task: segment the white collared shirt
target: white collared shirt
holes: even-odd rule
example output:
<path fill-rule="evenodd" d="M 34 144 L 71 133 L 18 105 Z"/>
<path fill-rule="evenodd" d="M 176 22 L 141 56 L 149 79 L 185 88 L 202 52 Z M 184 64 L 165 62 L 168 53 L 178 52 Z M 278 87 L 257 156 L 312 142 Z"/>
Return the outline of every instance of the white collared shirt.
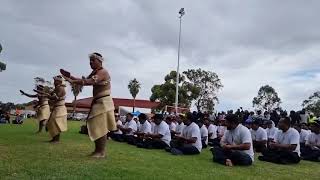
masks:
<path fill-rule="evenodd" d="M 169 127 L 169 125 L 165 122 L 163 121 L 158 125 L 155 124 L 154 128 L 154 132 L 152 133 L 157 134 L 163 135 L 162 136 L 161 140 L 166 143 L 166 144 L 170 146 L 171 137 L 171 133 Z"/>
<path fill-rule="evenodd" d="M 205 125 L 202 125 L 201 129 L 200 127 L 201 138 L 202 140 L 205 136 L 206 137 L 205 144 L 208 145 L 208 130 Z"/>
<path fill-rule="evenodd" d="M 264 128 L 259 127 L 256 131 L 252 129 L 251 130 L 252 140 L 255 141 L 263 141 L 269 139 L 267 138 L 267 134 L 266 130 L 262 129 Z"/>
<path fill-rule="evenodd" d="M 120 119 L 116 121 L 118 122 L 116 124 L 121 126 L 122 128 L 123 125 L 121 120 Z M 123 134 L 121 130 L 119 129 L 115 132 L 113 133 L 115 134 Z"/>
<path fill-rule="evenodd" d="M 247 154 L 251 157 L 252 161 L 254 161 L 254 155 L 252 141 L 250 130 L 246 127 L 241 124 L 239 124 L 235 129 L 231 130 L 227 130 L 221 140 L 222 145 L 223 144 L 238 145 L 246 143 L 250 143 L 250 149 L 248 150 L 241 150 L 241 152 L 243 152 Z"/>
<path fill-rule="evenodd" d="M 212 134 L 211 133 L 213 134 L 209 137 L 207 138 L 212 139 L 216 139 L 217 137 L 217 126 L 216 126 L 212 124 L 210 124 L 207 129 L 208 129 L 208 134 Z"/>
<path fill-rule="evenodd" d="M 280 144 L 292 145 L 293 144 L 297 145 L 295 150 L 292 152 L 296 152 L 300 157 L 300 137 L 299 133 L 296 129 L 292 128 L 290 128 L 285 132 L 284 132 L 281 130 L 279 130 L 275 138 L 275 142 L 276 142 Z"/>
<path fill-rule="evenodd" d="M 191 145 L 197 148 L 200 153 L 202 148 L 201 136 L 200 129 L 198 125 L 196 123 L 192 122 L 190 125 L 185 127 L 182 133 L 182 136 L 188 139 L 195 138 L 197 138 L 196 142 Z"/>
<path fill-rule="evenodd" d="M 300 136 L 300 143 L 305 143 L 307 140 L 308 135 L 311 134 L 308 130 L 302 129 L 301 130 L 300 134 L 299 132 Z"/>
<path fill-rule="evenodd" d="M 126 122 L 125 127 L 126 129 L 130 128 L 132 130 L 129 132 L 125 134 L 127 135 L 134 135 L 134 132 L 138 131 L 137 130 L 137 123 L 133 120 L 129 120 L 131 121 Z"/>
<path fill-rule="evenodd" d="M 142 133 L 147 134 L 148 133 L 152 133 L 151 128 L 151 124 L 146 120 L 142 125 L 140 122 L 139 132 Z"/>
<path fill-rule="evenodd" d="M 177 124 L 176 129 L 176 133 L 182 134 L 182 132 L 185 127 L 184 123 L 182 122 L 179 124 Z"/>

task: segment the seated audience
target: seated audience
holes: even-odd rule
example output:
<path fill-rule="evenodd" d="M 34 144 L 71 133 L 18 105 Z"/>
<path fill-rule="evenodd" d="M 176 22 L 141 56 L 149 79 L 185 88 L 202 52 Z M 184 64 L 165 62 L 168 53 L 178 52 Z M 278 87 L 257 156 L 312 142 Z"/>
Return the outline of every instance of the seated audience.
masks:
<path fill-rule="evenodd" d="M 203 121 L 198 121 L 198 125 L 200 129 L 201 138 L 202 146 L 203 149 L 207 148 L 208 144 L 208 130 L 204 124 Z"/>
<path fill-rule="evenodd" d="M 232 114 L 228 114 L 226 118 L 225 124 L 226 123 L 227 130 L 221 140 L 221 147 L 216 146 L 211 149 L 213 156 L 213 161 L 227 166 L 240 165 L 251 165 L 254 160 L 254 155 L 250 130 L 241 124 L 239 124 L 239 120 L 237 115 Z"/>
<path fill-rule="evenodd" d="M 193 121 L 195 120 L 194 116 L 190 113 L 189 112 L 184 120 L 184 124 L 186 125 L 182 133 L 182 135 L 178 136 L 175 137 L 175 140 L 171 142 L 171 148 L 170 150 L 172 154 L 177 155 L 187 155 L 200 154 L 202 148 L 201 135 L 199 126 L 194 122 Z"/>
<path fill-rule="evenodd" d="M 269 145 L 268 149 L 267 149 L 262 152 L 262 156 L 259 156 L 259 160 L 271 162 L 281 164 L 292 164 L 299 163 L 300 161 L 300 136 L 298 131 L 293 128 L 290 127 L 290 121 L 289 117 L 284 117 L 280 119 L 278 126 L 280 130 L 277 133 L 275 137 L 274 142 L 270 142 Z"/>
<path fill-rule="evenodd" d="M 305 145 L 306 146 L 301 149 L 301 153 L 302 159 L 310 161 L 313 161 L 320 162 L 320 121 L 318 120 L 313 123 L 311 123 L 311 128 L 312 133 L 308 135 L 307 140 Z"/>
<path fill-rule="evenodd" d="M 137 143 L 138 148 L 157 149 L 165 149 L 165 148 L 170 146 L 171 136 L 170 130 L 169 129 L 169 125 L 164 121 L 163 120 L 163 115 L 161 114 L 156 114 L 154 117 L 154 122 L 155 124 L 153 132 L 150 134 L 146 134 L 145 133 L 143 142 L 139 143 Z"/>
<path fill-rule="evenodd" d="M 267 134 L 266 130 L 259 126 L 260 124 L 260 122 L 258 121 L 253 121 L 252 123 L 251 136 L 252 134 L 253 147 L 256 152 L 261 152 L 266 148 L 267 144 Z"/>

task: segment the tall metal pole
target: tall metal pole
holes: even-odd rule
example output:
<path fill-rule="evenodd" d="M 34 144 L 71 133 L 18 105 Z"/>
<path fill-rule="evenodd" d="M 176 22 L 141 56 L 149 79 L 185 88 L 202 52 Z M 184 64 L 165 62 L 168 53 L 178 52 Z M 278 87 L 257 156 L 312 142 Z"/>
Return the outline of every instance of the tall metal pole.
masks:
<path fill-rule="evenodd" d="M 180 16 L 179 17 L 180 26 L 179 24 L 179 32 L 178 49 L 178 59 L 177 68 L 176 85 L 176 90 L 175 105 L 175 109 L 177 115 L 178 113 L 178 108 L 179 96 L 178 98 L 179 92 L 179 74 L 180 58 L 180 51 L 181 35 L 181 28 L 182 16 L 185 14 L 184 9 L 185 8 L 181 8 L 179 12 Z"/>

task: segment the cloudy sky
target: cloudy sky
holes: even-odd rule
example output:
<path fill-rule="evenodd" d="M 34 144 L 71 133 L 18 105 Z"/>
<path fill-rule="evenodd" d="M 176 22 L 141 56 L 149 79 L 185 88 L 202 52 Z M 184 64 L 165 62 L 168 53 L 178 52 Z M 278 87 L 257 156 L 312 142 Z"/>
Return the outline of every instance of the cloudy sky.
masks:
<path fill-rule="evenodd" d="M 251 108 L 252 98 L 256 95 L 260 86 L 268 84 L 275 88 L 283 102 L 282 107 L 290 109 L 300 109 L 302 100 L 306 98 L 313 92 L 320 89 L 320 1 L 289 1 L 267 0 L 263 1 L 213 0 L 190 1 L 154 0 L 121 1 L 101 0 L 68 0 L 46 1 L 30 0 L 26 1 L 14 0 L 0 0 L 0 41 L 4 49 L 0 56 L 1 60 L 7 63 L 7 70 L 0 73 L 0 101 L 25 102 L 30 100 L 19 95 L 18 90 L 23 89 L 30 93 L 33 87 L 33 78 L 39 76 L 50 79 L 58 73 L 59 68 L 65 68 L 77 75 L 87 75 L 90 71 L 88 54 L 94 51 L 101 52 L 106 58 L 105 67 L 111 72 L 113 97 L 131 98 L 127 88 L 128 81 L 135 77 L 142 83 L 142 89 L 137 98 L 148 99 L 151 94 L 150 90 L 153 85 L 163 82 L 163 77 L 169 72 L 176 69 L 178 36 L 179 25 L 178 12 L 181 7 L 185 8 L 187 14 L 183 17 L 182 32 L 181 71 L 190 68 L 201 68 L 216 72 L 222 80 L 224 87 L 219 94 L 220 103 L 217 109 L 224 110 L 241 106 Z M 91 89 L 87 87 L 80 97 L 87 97 L 91 95 Z M 72 99 L 71 91 L 69 95 L 68 100 Z"/>

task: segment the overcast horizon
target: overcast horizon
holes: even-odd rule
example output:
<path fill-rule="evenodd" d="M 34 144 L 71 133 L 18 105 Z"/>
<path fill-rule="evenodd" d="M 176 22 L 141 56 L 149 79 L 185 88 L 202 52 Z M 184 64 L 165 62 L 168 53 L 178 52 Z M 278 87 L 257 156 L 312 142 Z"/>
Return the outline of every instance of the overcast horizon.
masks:
<path fill-rule="evenodd" d="M 0 101 L 17 103 L 30 102 L 29 98 L 20 95 L 19 88 L 31 93 L 34 86 L 33 78 L 39 76 L 51 81 L 53 76 L 58 74 L 60 68 L 65 68 L 77 76 L 88 75 L 91 71 L 89 64 L 88 54 L 95 51 L 101 53 L 105 58 L 104 66 L 110 72 L 112 80 L 112 96 L 119 98 L 132 98 L 126 86 L 131 79 L 136 78 L 141 83 L 142 87 L 136 99 L 150 99 L 152 86 L 164 82 L 164 76 L 172 70 L 176 70 L 179 23 L 178 12 L 180 8 L 184 6 L 186 12 L 182 22 L 181 61 L 180 71 L 199 68 L 216 72 L 221 80 L 224 86 L 218 94 L 220 103 L 216 106 L 216 110 L 236 109 L 241 106 L 247 109 L 252 109 L 252 100 L 257 94 L 260 87 L 267 84 L 274 87 L 282 101 L 281 107 L 288 110 L 299 110 L 303 100 L 308 98 L 314 92 L 320 89 L 320 24 L 318 20 L 320 16 L 320 1 L 278 1 L 274 0 L 264 1 L 237 1 L 233 0 L 219 1 L 204 0 L 200 1 L 178 1 L 160 0 L 150 1 L 146 0 L 132 1 L 127 0 L 119 1 L 103 0 L 91 1 L 79 0 L 36 1 L 0 0 L 0 42 L 3 47 L 0 60 L 7 64 L 7 70 L 0 72 Z M 92 96 L 91 88 L 86 87 L 78 98 L 82 98 Z M 68 86 L 68 102 L 74 98 Z"/>

